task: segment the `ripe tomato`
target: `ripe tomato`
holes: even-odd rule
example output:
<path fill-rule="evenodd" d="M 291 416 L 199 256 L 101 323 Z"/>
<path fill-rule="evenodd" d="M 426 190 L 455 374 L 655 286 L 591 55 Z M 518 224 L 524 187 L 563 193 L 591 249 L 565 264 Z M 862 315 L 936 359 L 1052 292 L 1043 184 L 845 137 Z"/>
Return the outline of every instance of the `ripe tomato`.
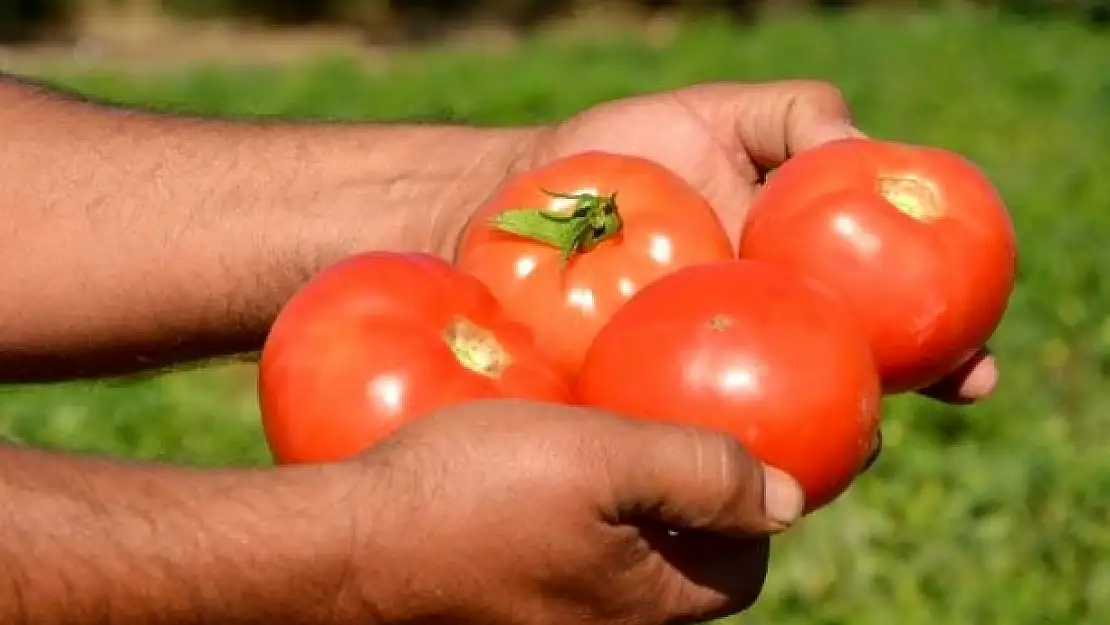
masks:
<path fill-rule="evenodd" d="M 484 398 L 514 397 L 566 403 L 571 400 L 569 384 L 536 348 L 526 327 L 506 320 L 498 303 L 478 280 L 462 273 L 443 260 L 429 255 L 378 252 L 352 256 L 324 269 L 298 291 L 281 311 L 263 347 L 259 375 L 259 392 L 265 435 L 277 463 L 333 462 L 353 456 L 385 438 L 411 420 L 455 403 Z"/>
<path fill-rule="evenodd" d="M 732 260 L 684 268 L 646 287 L 617 312 L 600 331 L 584 359 L 575 390 L 580 402 L 632 417 L 699 426 L 729 433 L 758 458 L 792 475 L 804 488 L 807 512 L 825 506 L 846 490 L 877 449 L 881 409 L 879 380 L 868 344 L 845 306 L 816 285 L 772 265 L 746 260 Z"/>
<path fill-rule="evenodd" d="M 886 393 L 923 389 L 963 364 L 981 348 L 1001 322 L 1014 286 L 1017 258 L 1015 234 L 1006 207 L 990 181 L 973 165 L 954 153 L 937 148 L 851 138 L 798 154 L 775 171 L 749 212 L 738 250 L 741 257 L 774 263 L 817 280 L 846 300 L 862 323 L 871 340 Z"/>
<path fill-rule="evenodd" d="M 480 208 L 461 241 L 455 264 L 485 282 L 512 317 L 533 327 L 538 345 L 572 375 L 596 332 L 618 307 L 645 285 L 674 270 L 688 265 L 733 257 L 736 251 L 711 206 L 695 189 L 665 167 L 647 159 L 601 152 L 587 152 L 565 157 L 513 178 Z"/>

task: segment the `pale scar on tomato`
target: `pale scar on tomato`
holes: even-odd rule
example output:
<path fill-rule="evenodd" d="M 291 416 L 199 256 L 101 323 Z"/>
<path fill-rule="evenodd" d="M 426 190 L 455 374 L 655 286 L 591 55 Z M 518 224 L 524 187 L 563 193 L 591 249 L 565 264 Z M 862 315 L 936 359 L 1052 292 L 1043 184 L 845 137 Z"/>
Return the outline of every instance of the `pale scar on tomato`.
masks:
<path fill-rule="evenodd" d="M 943 204 L 936 189 L 926 181 L 913 177 L 884 177 L 879 179 L 878 190 L 884 199 L 904 214 L 916 220 L 925 222 L 934 221 L 944 215 Z"/>

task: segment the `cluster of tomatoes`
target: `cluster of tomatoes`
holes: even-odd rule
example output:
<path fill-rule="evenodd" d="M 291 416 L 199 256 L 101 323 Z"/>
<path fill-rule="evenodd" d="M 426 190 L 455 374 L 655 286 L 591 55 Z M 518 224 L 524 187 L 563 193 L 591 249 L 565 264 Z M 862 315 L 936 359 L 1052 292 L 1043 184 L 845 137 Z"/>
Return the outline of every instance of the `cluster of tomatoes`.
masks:
<path fill-rule="evenodd" d="M 939 148 L 852 138 L 801 153 L 773 172 L 749 209 L 742 232 L 727 232 L 707 200 L 677 175 L 651 160 L 600 152 L 580 153 L 519 174 L 480 207 L 462 237 L 454 263 L 430 255 L 376 252 L 351 256 L 323 270 L 293 296 L 279 315 L 263 350 L 260 372 L 261 409 L 269 445 L 278 463 L 327 462 L 351 457 L 388 437 L 413 419 L 457 403 L 486 398 L 518 398 L 596 406 L 628 417 L 697 425 L 729 432 L 765 462 L 791 473 L 805 489 L 808 511 L 827 505 L 846 489 L 873 454 L 879 437 L 881 396 L 926 388 L 969 360 L 991 335 L 1003 317 L 1016 277 L 1016 240 L 1007 209 L 989 180 L 965 158 Z"/>

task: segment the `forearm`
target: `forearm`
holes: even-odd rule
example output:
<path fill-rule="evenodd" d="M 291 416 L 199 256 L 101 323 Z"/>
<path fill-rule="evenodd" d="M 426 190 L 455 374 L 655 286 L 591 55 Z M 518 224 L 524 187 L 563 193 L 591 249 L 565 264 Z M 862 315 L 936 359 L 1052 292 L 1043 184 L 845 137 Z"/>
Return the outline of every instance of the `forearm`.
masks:
<path fill-rule="evenodd" d="M 448 254 L 469 207 L 475 205 L 512 167 L 534 131 L 397 125 L 246 123 L 145 114 L 71 101 L 0 78 L 0 377 L 0 381 L 31 381 L 118 374 L 178 362 L 258 349 L 276 312 L 292 292 L 323 264 L 355 251 L 370 249 L 417 250 Z"/>
<path fill-rule="evenodd" d="M 329 624 L 352 606 L 352 597 L 345 596 L 351 545 L 350 508 L 351 484 L 328 477 L 336 468 L 241 472 L 142 467 L 53 455 L 0 446 L 0 595 L 0 623 L 45 625 L 216 624 Z"/>

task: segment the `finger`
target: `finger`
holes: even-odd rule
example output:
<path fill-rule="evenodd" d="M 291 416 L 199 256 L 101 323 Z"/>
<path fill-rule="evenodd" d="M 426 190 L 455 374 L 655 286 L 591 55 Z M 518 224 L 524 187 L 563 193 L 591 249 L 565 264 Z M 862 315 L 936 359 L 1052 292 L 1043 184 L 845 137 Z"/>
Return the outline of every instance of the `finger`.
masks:
<path fill-rule="evenodd" d="M 958 405 L 966 405 L 986 398 L 994 392 L 999 378 L 999 372 L 995 360 L 986 347 L 969 360 L 936 384 L 921 390 L 919 394 L 947 403 Z"/>
<path fill-rule="evenodd" d="M 664 533 L 649 534 L 645 538 L 654 551 L 659 554 L 673 574 L 672 579 L 679 580 L 684 592 L 675 593 L 683 598 L 682 605 L 669 606 L 672 613 L 698 623 L 704 623 L 717 619 L 728 617 L 748 609 L 758 600 L 766 580 L 771 550 L 770 540 L 766 537 L 751 537 L 739 538 L 701 532 L 689 532 L 676 535 Z"/>
<path fill-rule="evenodd" d="M 798 152 L 840 139 L 865 136 L 853 123 L 848 103 L 838 88 L 828 82 L 811 80 L 788 80 L 752 85 L 732 84 L 707 87 L 714 90 L 713 99 L 726 100 L 734 106 L 721 108 L 723 113 L 730 116 L 741 148 L 756 164 L 766 168 L 776 167 Z"/>
<path fill-rule="evenodd" d="M 732 437 L 702 429 L 659 424 L 636 423 L 632 435 L 623 437 L 607 454 L 618 517 L 638 516 L 642 521 L 663 523 L 677 529 L 708 530 L 734 536 L 764 535 L 782 531 L 794 523 L 802 514 L 804 497 L 798 483 L 784 472 L 763 465 L 753 457 Z"/>

